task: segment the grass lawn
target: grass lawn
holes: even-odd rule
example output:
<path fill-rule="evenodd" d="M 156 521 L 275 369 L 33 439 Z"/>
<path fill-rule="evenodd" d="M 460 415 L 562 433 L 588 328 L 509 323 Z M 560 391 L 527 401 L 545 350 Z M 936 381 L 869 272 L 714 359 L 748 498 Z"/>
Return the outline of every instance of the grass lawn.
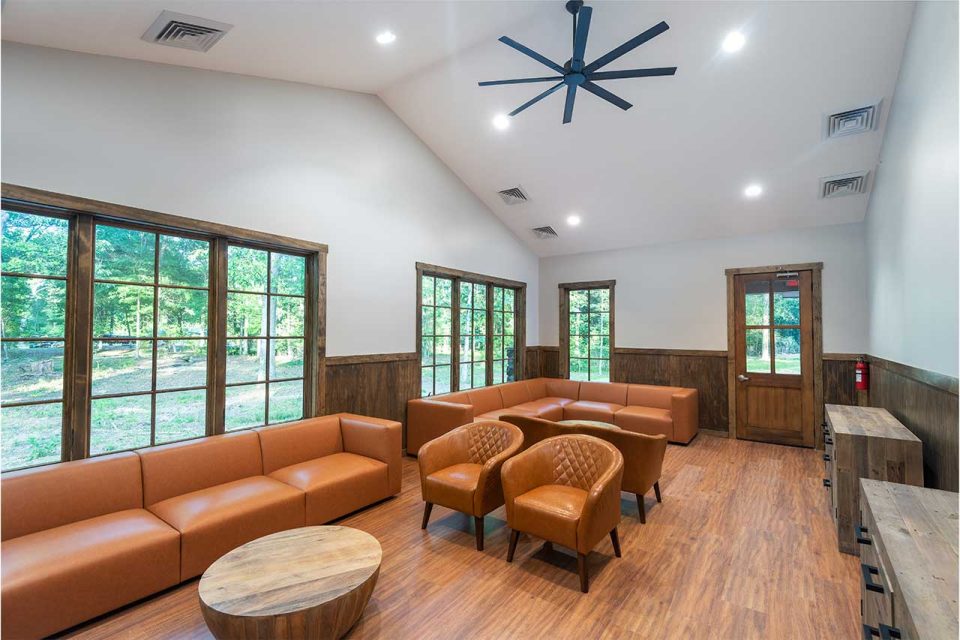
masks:
<path fill-rule="evenodd" d="M 801 372 L 801 365 L 800 354 L 795 355 L 781 355 L 775 359 L 776 374 L 795 374 L 799 375 Z M 748 357 L 746 369 L 748 373 L 752 372 L 757 373 L 770 373 L 770 364 L 768 359 Z"/>

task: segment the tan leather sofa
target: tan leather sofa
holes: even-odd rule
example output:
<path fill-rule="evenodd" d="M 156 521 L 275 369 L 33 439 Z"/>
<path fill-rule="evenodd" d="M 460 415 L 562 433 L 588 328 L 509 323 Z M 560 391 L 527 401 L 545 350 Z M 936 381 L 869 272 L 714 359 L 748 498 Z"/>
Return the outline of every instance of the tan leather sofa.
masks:
<path fill-rule="evenodd" d="M 625 430 L 652 435 L 664 434 L 670 442 L 688 444 L 698 432 L 698 394 L 697 389 L 620 383 L 582 382 L 549 378 L 537 378 L 478 389 L 410 400 L 407 407 L 407 452 L 415 456 L 423 444 L 463 424 L 483 419 L 500 420 L 503 415 L 525 415 L 555 421 L 573 419 L 602 421 L 614 424 Z"/>
<path fill-rule="evenodd" d="M 325 522 L 401 492 L 401 424 L 396 422 L 341 413 L 294 423 L 7 473 L 0 477 L 0 596 L 3 638 L 37 638 L 50 635 L 198 575 L 220 555 L 254 538 L 282 529 Z"/>

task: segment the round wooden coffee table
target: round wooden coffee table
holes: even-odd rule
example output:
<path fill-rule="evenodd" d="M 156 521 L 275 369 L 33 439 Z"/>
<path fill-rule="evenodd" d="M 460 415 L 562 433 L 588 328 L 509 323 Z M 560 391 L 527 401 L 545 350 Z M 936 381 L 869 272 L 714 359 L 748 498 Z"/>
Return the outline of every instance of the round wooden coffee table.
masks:
<path fill-rule="evenodd" d="M 204 619 L 214 636 L 219 639 L 297 638 L 341 638 L 359 619 L 371 596 L 377 580 L 382 556 L 381 546 L 374 536 L 352 528 L 337 526 L 312 526 L 279 532 L 244 544 L 215 561 L 204 573 L 199 584 L 199 600 Z"/>
<path fill-rule="evenodd" d="M 569 426 L 584 425 L 618 430 L 621 429 L 616 425 L 600 421 L 586 420 L 564 420 L 556 422 L 559 424 Z"/>

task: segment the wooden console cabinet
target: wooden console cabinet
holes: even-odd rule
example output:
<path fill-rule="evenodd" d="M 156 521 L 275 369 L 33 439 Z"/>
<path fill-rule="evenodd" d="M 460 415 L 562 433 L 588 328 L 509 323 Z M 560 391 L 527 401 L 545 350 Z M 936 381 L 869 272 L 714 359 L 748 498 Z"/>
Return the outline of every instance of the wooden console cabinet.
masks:
<path fill-rule="evenodd" d="M 859 553 L 855 532 L 859 519 L 859 479 L 866 478 L 919 486 L 923 486 L 922 442 L 885 409 L 877 408 L 827 404 L 825 408 L 826 423 L 824 427 L 824 451 L 825 471 L 824 486 L 828 488 L 832 510 L 838 534 L 839 551 L 855 555 Z"/>
<path fill-rule="evenodd" d="M 863 638 L 926 640 L 956 638 L 960 632 L 958 621 L 958 494 L 949 492 L 863 478 L 860 482 L 860 506 L 862 519 L 857 534 L 861 563 L 861 601 Z"/>

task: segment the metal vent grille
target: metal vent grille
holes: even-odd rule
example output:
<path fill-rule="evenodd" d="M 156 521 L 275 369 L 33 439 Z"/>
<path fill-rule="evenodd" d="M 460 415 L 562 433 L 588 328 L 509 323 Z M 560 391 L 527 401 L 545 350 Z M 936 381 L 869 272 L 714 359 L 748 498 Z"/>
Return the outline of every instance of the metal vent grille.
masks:
<path fill-rule="evenodd" d="M 867 132 L 876 129 L 879 117 L 880 102 L 872 105 L 848 110 L 828 115 L 825 124 L 825 138 L 835 138 Z"/>
<path fill-rule="evenodd" d="M 157 44 L 198 51 L 206 52 L 216 44 L 232 27 L 231 25 L 193 16 L 168 11 L 164 10 L 142 36 L 142 40 Z"/>
<path fill-rule="evenodd" d="M 537 238 L 543 240 L 547 240 L 551 239 L 558 238 L 557 232 L 550 226 L 543 226 L 541 227 L 533 228 L 532 231 Z"/>
<path fill-rule="evenodd" d="M 829 177 L 820 179 L 820 198 L 832 198 L 850 195 L 854 195 L 866 193 L 868 185 L 869 172 L 859 172 Z"/>
<path fill-rule="evenodd" d="M 528 201 L 528 196 L 521 186 L 498 191 L 498 194 L 506 205 L 511 205 L 520 204 Z"/>

